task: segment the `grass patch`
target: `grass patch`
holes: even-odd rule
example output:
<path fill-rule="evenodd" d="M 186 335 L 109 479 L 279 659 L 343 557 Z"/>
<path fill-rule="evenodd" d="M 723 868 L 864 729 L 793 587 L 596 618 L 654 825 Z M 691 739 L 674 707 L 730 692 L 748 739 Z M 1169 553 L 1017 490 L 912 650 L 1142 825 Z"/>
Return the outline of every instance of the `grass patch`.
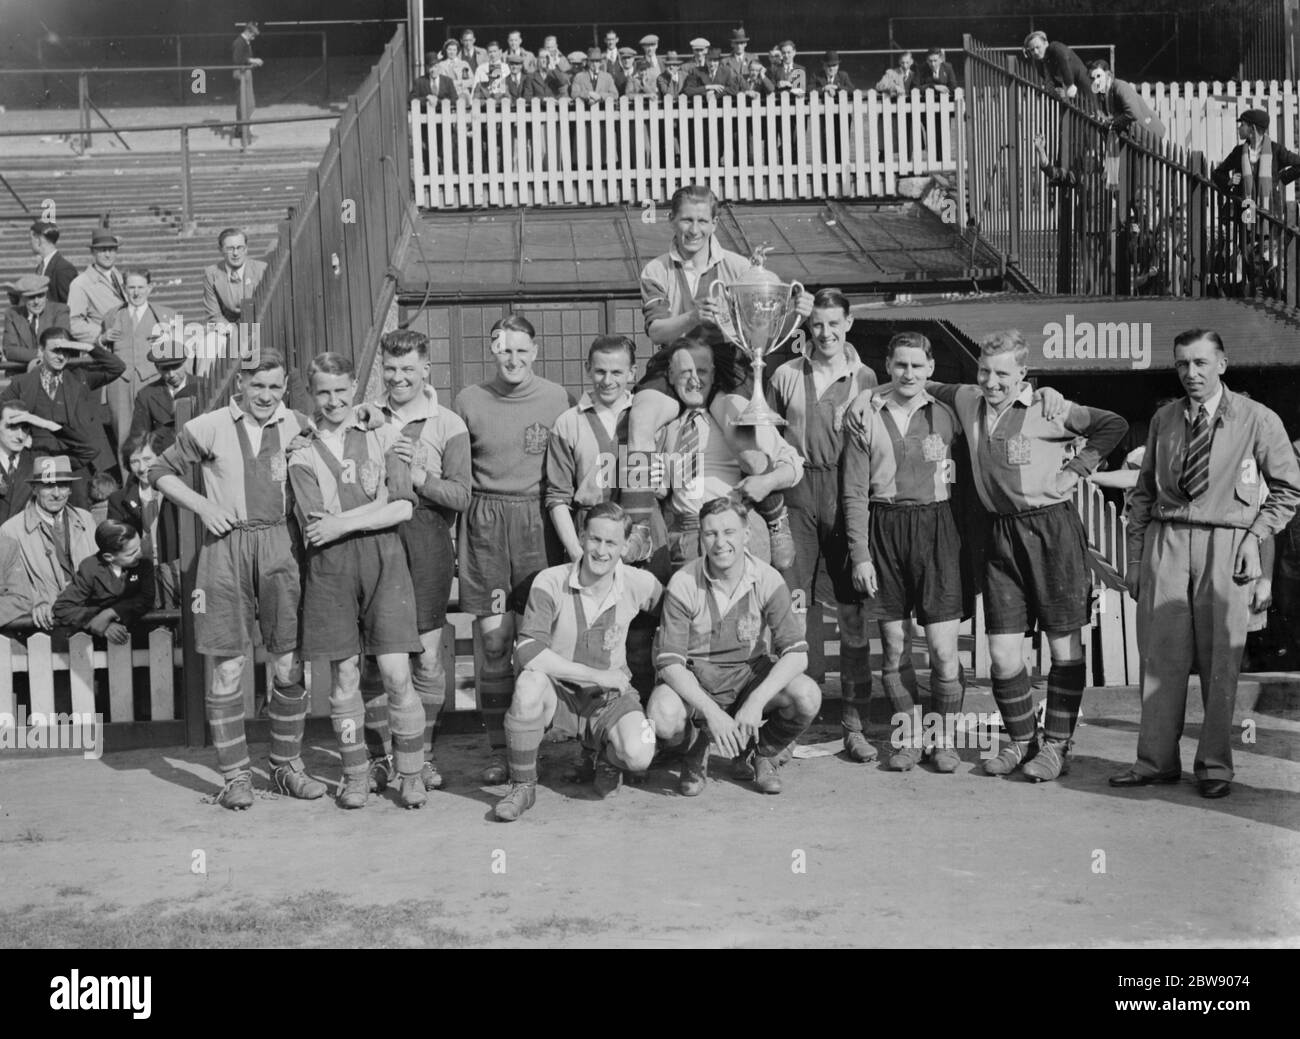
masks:
<path fill-rule="evenodd" d="M 0 948 L 224 948 L 347 947 L 356 948 L 409 947 L 460 947 L 471 943 L 469 935 L 447 924 L 444 906 L 436 900 L 404 901 L 389 905 L 354 905 L 332 892 L 319 890 L 274 903 L 245 899 L 213 909 L 161 900 L 127 910 L 117 906 L 52 908 L 30 905 L 0 914 Z"/>
<path fill-rule="evenodd" d="M 522 922 L 514 926 L 509 935 L 529 940 L 565 938 L 573 934 L 580 933 L 590 935 L 606 930 L 605 924 L 592 918 L 563 916 L 554 914 L 532 921 Z"/>

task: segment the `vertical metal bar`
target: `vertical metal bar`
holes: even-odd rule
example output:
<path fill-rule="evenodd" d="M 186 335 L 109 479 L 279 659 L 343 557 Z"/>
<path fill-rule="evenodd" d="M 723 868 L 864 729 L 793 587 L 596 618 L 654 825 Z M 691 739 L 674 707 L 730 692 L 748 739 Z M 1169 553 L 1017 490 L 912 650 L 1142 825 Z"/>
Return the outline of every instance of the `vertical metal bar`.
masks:
<path fill-rule="evenodd" d="M 180 141 L 182 176 L 183 231 L 189 231 L 193 229 L 194 219 L 192 199 L 191 168 L 189 128 L 185 127 L 180 130 Z"/>
<path fill-rule="evenodd" d="M 321 60 L 322 104 L 328 105 L 330 96 L 327 34 L 323 29 L 320 33 L 321 45 Z"/>
<path fill-rule="evenodd" d="M 179 103 L 184 104 L 186 100 L 185 81 L 185 75 L 182 67 L 183 63 L 182 51 L 183 47 L 181 34 L 177 34 L 175 38 L 175 63 L 177 70 L 177 79 L 178 99 Z"/>
<path fill-rule="evenodd" d="M 1008 207 L 1009 235 L 1007 258 L 1009 263 L 1019 265 L 1021 249 L 1021 229 L 1020 212 L 1022 204 L 1020 166 L 1020 87 L 1014 78 L 1014 58 L 1008 54 L 1006 61 L 1007 71 L 1012 74 L 1008 77 L 1008 87 L 1010 99 L 1006 129 L 1007 160 L 1009 203 Z"/>
<path fill-rule="evenodd" d="M 85 153 L 91 146 L 89 100 L 88 75 L 83 71 L 78 73 L 78 94 L 79 122 L 81 130 L 80 147 L 81 152 Z"/>

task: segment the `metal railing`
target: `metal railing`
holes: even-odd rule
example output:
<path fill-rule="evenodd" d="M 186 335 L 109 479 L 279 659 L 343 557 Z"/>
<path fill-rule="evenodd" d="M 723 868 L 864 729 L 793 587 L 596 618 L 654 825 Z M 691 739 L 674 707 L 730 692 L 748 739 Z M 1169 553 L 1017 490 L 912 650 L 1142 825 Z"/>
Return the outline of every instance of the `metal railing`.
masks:
<path fill-rule="evenodd" d="M 968 37 L 966 85 L 968 112 L 967 180 L 970 217 L 985 240 L 1004 253 L 1008 264 L 1032 290 L 1095 295 L 1145 295 L 1254 297 L 1278 301 L 1294 309 L 1300 296 L 1300 230 L 1286 222 L 1280 190 L 1272 211 L 1243 208 L 1242 201 L 1213 184 L 1205 158 L 1137 132 L 1117 133 L 1095 117 L 1014 72 L 1001 57 Z"/>

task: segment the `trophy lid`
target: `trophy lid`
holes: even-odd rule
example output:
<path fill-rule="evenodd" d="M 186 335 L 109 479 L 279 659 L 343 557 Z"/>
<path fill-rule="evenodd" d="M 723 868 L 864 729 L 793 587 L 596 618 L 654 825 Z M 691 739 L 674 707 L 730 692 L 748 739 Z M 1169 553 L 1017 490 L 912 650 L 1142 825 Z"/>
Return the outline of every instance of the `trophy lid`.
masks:
<path fill-rule="evenodd" d="M 755 249 L 750 258 L 751 267 L 739 278 L 735 284 L 740 285 L 765 285 L 782 282 L 780 277 L 765 267 L 768 254 L 773 250 L 771 246 L 764 244 Z"/>

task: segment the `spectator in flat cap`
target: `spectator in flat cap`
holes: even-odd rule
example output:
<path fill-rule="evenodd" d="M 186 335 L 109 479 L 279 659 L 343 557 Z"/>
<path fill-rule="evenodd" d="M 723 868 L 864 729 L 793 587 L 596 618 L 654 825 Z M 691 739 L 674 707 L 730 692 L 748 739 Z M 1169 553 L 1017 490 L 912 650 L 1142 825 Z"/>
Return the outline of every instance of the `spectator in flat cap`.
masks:
<path fill-rule="evenodd" d="M 722 64 L 732 72 L 738 80 L 746 77 L 748 71 L 750 59 L 746 52 L 749 39 L 742 27 L 731 31 L 730 42 L 730 53 L 722 58 Z"/>
<path fill-rule="evenodd" d="M 505 93 L 512 99 L 531 100 L 535 98 L 545 99 L 560 96 L 560 90 L 568 88 L 568 77 L 556 69 L 552 69 L 547 76 L 543 76 L 540 71 L 525 72 L 525 61 L 521 55 L 511 54 L 506 56 L 507 74 L 505 82 Z"/>
<path fill-rule="evenodd" d="M 813 91 L 829 95 L 841 92 L 851 92 L 855 89 L 850 77 L 842 70 L 838 51 L 831 50 L 826 52 L 823 61 L 821 71 L 813 77 Z"/>
<path fill-rule="evenodd" d="M 1114 76 L 1107 61 L 1099 58 L 1088 65 L 1093 92 L 1096 97 L 1099 119 L 1109 127 L 1125 134 L 1134 128 L 1157 138 L 1163 138 L 1166 133 L 1166 127 L 1141 97 L 1131 83 L 1119 79 Z"/>
<path fill-rule="evenodd" d="M 1268 229 L 1257 220 L 1261 212 L 1283 215 L 1283 187 L 1300 177 L 1300 157 L 1269 136 L 1269 115 L 1259 108 L 1245 111 L 1238 119 L 1237 130 L 1240 142 L 1213 172 L 1212 180 L 1219 189 L 1241 200 L 1234 212 L 1241 234 L 1240 243 L 1247 265 L 1264 260 L 1261 237 Z"/>
<path fill-rule="evenodd" d="M 70 286 L 77 274 L 76 266 L 57 250 L 60 232 L 56 224 L 48 221 L 37 221 L 30 226 L 31 248 L 38 258 L 34 273 L 49 277 L 49 300 L 53 303 L 66 304 Z"/>
<path fill-rule="evenodd" d="M 74 279 L 69 289 L 70 328 L 75 339 L 85 343 L 93 343 L 101 331 L 104 318 L 109 312 L 126 301 L 122 278 L 116 266 L 120 240 L 105 229 L 97 229 L 93 232 L 90 247 L 93 263 Z"/>
<path fill-rule="evenodd" d="M 642 55 L 647 64 L 647 68 L 651 71 L 654 80 L 663 72 L 665 67 L 662 60 L 658 55 L 658 49 L 660 41 L 658 35 L 650 34 L 641 38 L 639 45 L 642 49 Z"/>
<path fill-rule="evenodd" d="M 603 69 L 603 52 L 594 47 L 589 49 L 587 56 L 587 67 L 578 71 L 573 77 L 570 86 L 570 96 L 592 102 L 617 98 L 618 91 L 612 76 Z"/>
<path fill-rule="evenodd" d="M 706 67 L 692 69 L 686 80 L 684 91 L 687 95 L 694 96 L 700 95 L 718 97 L 738 94 L 741 84 L 730 71 L 722 66 L 720 50 L 711 47 L 706 53 Z"/>
<path fill-rule="evenodd" d="M 698 37 L 691 40 L 689 44 L 693 54 L 693 66 L 702 69 L 705 67 L 707 54 L 711 46 L 710 42 L 706 39 L 702 37 Z"/>
<path fill-rule="evenodd" d="M 455 83 L 440 70 L 441 59 L 438 52 L 428 52 L 425 57 L 425 74 L 417 79 L 409 95 L 408 100 L 429 99 L 435 101 L 448 100 L 454 102 L 458 96 Z"/>
<path fill-rule="evenodd" d="M 620 47 L 616 59 L 610 66 L 609 70 L 620 96 L 626 96 L 628 82 L 635 71 L 635 62 L 636 54 L 635 50 L 629 47 Z"/>
<path fill-rule="evenodd" d="M 69 312 L 66 304 L 50 301 L 48 292 L 49 278 L 38 274 L 25 274 L 5 288 L 20 301 L 6 312 L 0 358 L 6 362 L 27 365 L 39 355 L 39 335 L 51 326 L 68 327 Z"/>

